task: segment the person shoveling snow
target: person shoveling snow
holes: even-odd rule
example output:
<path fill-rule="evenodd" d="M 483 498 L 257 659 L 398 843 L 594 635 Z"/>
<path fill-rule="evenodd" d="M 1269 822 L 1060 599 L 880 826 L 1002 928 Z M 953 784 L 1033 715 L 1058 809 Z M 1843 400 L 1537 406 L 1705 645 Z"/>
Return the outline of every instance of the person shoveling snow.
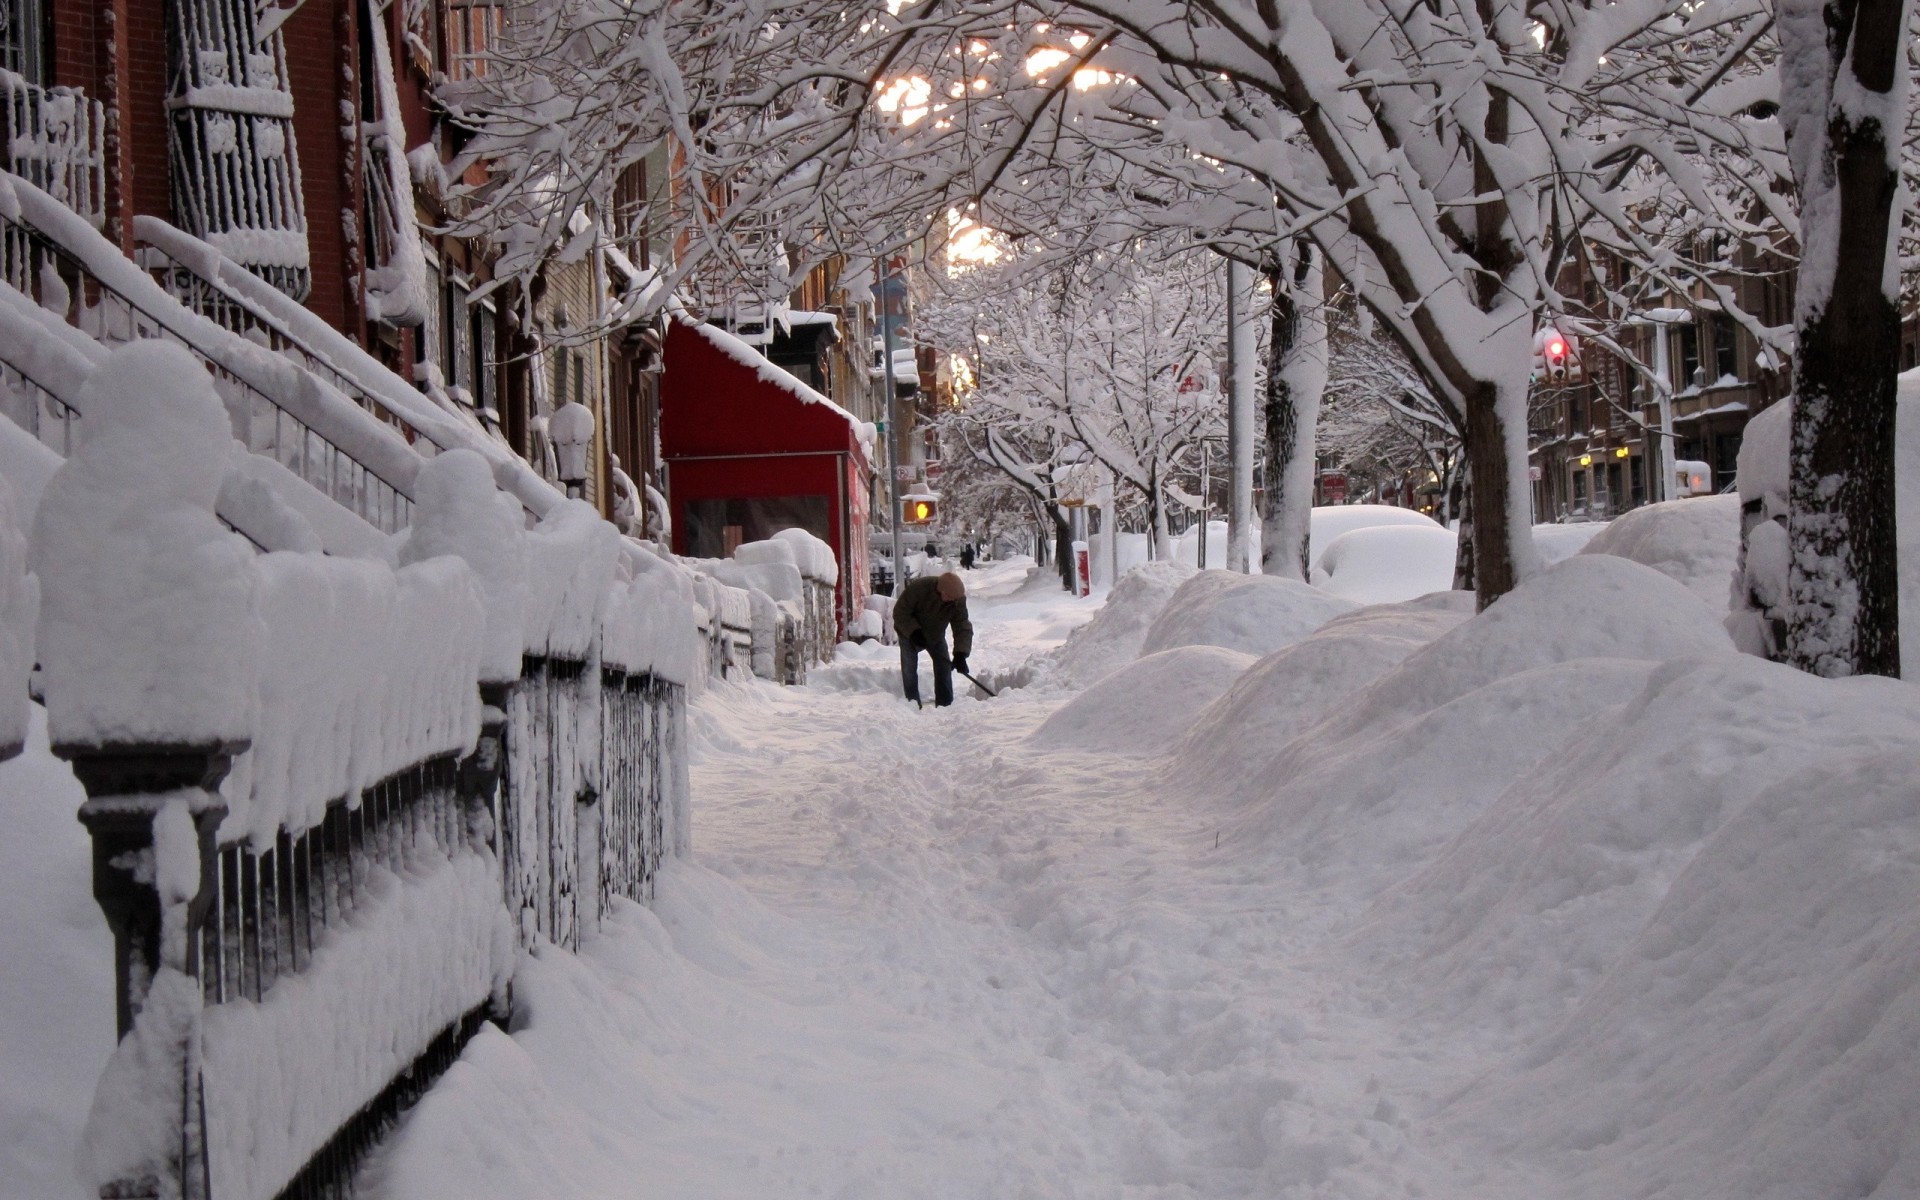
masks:
<path fill-rule="evenodd" d="M 920 651 L 925 650 L 934 662 L 935 706 L 949 706 L 953 700 L 953 672 L 967 673 L 973 633 L 965 598 L 965 586 L 960 576 L 952 572 L 915 579 L 902 588 L 892 611 L 900 646 L 903 690 L 906 698 L 920 705 L 918 666 Z M 952 653 L 949 657 L 946 634 L 950 625 L 953 632 Z"/>

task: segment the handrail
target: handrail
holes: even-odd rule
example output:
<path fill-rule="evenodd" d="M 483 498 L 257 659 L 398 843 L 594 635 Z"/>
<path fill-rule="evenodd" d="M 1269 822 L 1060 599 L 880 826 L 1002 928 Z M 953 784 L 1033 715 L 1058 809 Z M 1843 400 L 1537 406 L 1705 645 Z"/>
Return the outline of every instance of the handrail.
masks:
<path fill-rule="evenodd" d="M 321 377 L 374 416 L 400 430 L 417 448 L 422 441 L 429 447 L 426 457 L 446 448 L 439 440 L 395 411 L 361 383 L 344 372 L 284 322 L 233 287 L 147 238 L 139 239 L 139 253 L 147 259 L 147 269 L 158 276 L 164 270 L 171 277 L 160 281 L 169 294 L 191 311 L 243 337 L 257 330 L 268 338 L 267 347 L 279 353 L 291 352 L 305 369 Z M 209 311 L 205 293 L 214 292 L 229 311 Z M 229 322 L 233 309 L 245 315 L 248 327 L 235 329 Z"/>
<path fill-rule="evenodd" d="M 246 404 L 245 417 L 236 412 L 237 431 L 252 450 L 270 454 L 308 482 L 388 534 L 408 527 L 411 519 L 411 480 L 400 480 L 357 457 L 287 408 L 250 375 L 258 373 L 261 364 L 230 361 L 209 352 L 190 324 L 207 319 L 182 306 L 180 315 L 163 314 L 141 303 L 90 266 L 83 256 L 34 223 L 24 212 L 0 212 L 0 264 L 10 284 L 87 332 L 126 340 L 157 336 L 181 345 L 202 362 L 219 381 L 238 391 Z M 121 312 L 101 315 L 99 301 L 109 299 Z M 220 337 L 237 336 L 208 322 Z M 100 328 L 86 329 L 88 318 Z"/>

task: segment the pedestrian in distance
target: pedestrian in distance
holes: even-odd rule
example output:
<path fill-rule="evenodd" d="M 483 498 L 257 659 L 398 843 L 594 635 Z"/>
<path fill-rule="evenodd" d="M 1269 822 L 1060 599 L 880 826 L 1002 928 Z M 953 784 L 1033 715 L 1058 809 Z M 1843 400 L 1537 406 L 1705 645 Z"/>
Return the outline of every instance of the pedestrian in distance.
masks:
<path fill-rule="evenodd" d="M 972 570 L 975 560 L 975 552 L 972 544 L 968 542 L 963 545 L 959 555 L 960 566 L 964 570 Z"/>
<path fill-rule="evenodd" d="M 918 672 L 919 654 L 924 650 L 933 661 L 936 707 L 947 706 L 953 702 L 953 673 L 967 673 L 973 633 L 967 610 L 964 583 L 959 575 L 950 572 L 937 576 L 924 576 L 907 583 L 900 591 L 893 608 L 893 620 L 900 647 L 903 690 L 906 698 L 921 705 Z M 953 635 L 952 652 L 948 651 L 947 632 L 950 627 Z"/>

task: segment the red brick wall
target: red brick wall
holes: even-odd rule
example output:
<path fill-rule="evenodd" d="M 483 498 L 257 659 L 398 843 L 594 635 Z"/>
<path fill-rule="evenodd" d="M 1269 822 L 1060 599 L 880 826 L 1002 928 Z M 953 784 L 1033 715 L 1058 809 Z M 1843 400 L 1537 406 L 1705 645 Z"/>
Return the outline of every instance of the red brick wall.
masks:
<path fill-rule="evenodd" d="M 353 21 L 354 0 L 308 0 L 283 28 L 290 83 L 294 98 L 294 122 L 307 220 L 312 286 L 306 305 L 325 321 L 361 341 L 361 331 L 349 283 L 354 273 L 349 261 L 341 216 L 343 209 L 358 202 L 348 177 L 352 165 L 342 131 L 342 102 L 354 103 L 357 84 L 343 73 L 357 63 Z"/>
<path fill-rule="evenodd" d="M 165 0 L 123 0 L 125 15 L 122 37 L 116 38 L 116 52 L 127 88 L 117 99 L 120 123 L 127 143 L 124 152 L 128 174 L 124 200 L 132 213 L 173 220 L 168 166 L 168 116 L 165 108 L 168 56 Z"/>

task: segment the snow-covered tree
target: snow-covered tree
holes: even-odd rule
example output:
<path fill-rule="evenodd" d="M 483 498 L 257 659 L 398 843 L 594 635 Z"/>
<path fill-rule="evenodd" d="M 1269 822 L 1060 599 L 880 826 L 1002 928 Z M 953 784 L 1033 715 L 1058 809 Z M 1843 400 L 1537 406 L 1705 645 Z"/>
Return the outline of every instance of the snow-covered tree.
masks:
<path fill-rule="evenodd" d="M 969 274 L 967 282 L 921 310 L 920 337 L 968 360 L 973 382 L 964 410 L 987 428 L 1040 429 L 1102 467 L 1141 498 L 1158 558 L 1172 554 L 1168 505 L 1174 497 L 1198 504 L 1178 486 L 1200 437 L 1219 434 L 1223 412 L 1214 371 L 1224 338 L 1222 275 L 1217 257 L 1204 251 L 1136 245 L 1128 255 L 1099 254 L 1038 273 L 1017 259 Z"/>

